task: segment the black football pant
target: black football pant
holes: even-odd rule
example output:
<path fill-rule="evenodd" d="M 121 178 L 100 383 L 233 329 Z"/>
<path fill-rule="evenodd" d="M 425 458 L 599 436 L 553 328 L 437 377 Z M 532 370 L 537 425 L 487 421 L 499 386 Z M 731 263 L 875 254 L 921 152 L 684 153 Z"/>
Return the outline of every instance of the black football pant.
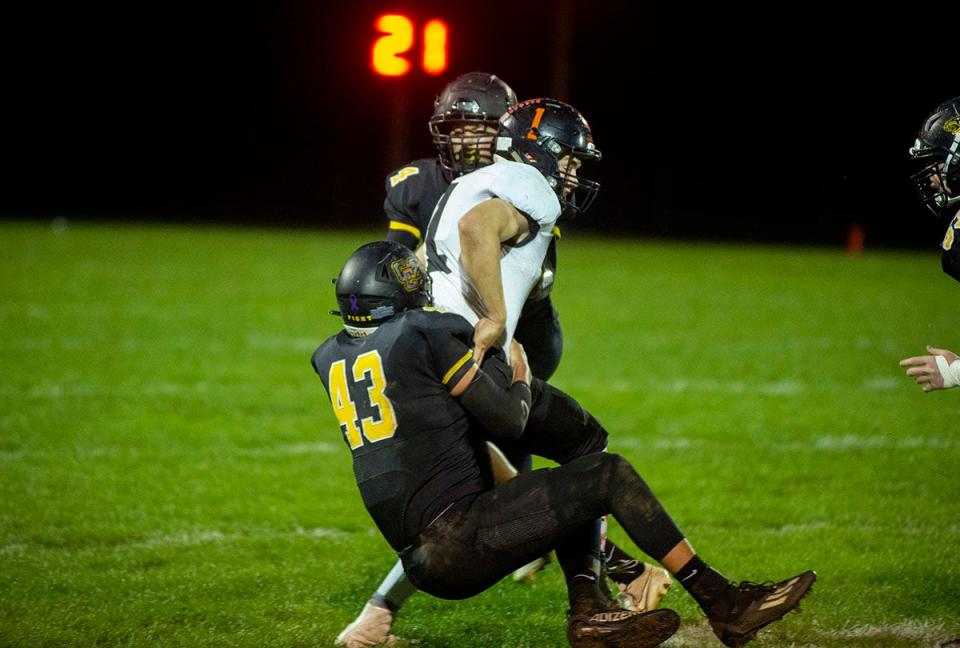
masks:
<path fill-rule="evenodd" d="M 563 336 L 557 313 L 549 296 L 535 301 L 526 301 L 513 336 L 522 344 L 528 357 L 533 375 L 548 381 L 558 367 L 563 349 Z"/>
<path fill-rule="evenodd" d="M 470 597 L 488 588 L 519 567 L 555 549 L 562 565 L 565 555 L 584 554 L 583 530 L 604 514 L 613 514 L 637 545 L 648 555 L 660 560 L 684 537 L 644 481 L 627 460 L 616 454 L 594 453 L 576 459 L 558 468 L 537 470 L 523 474 L 488 491 L 461 499 L 437 520 L 420 533 L 417 543 L 399 553 L 406 573 L 417 588 L 440 598 L 459 599 Z"/>
<path fill-rule="evenodd" d="M 557 313 L 549 296 L 539 300 L 527 301 L 524 306 L 514 336 L 524 347 L 533 376 L 545 381 L 549 380 L 559 365 L 563 348 L 563 336 Z M 498 444 L 501 450 L 509 461 L 522 473 L 532 469 L 531 453 L 514 444 Z"/>
<path fill-rule="evenodd" d="M 521 468 L 513 458 L 527 456 L 525 472 L 530 470 L 529 455 L 534 454 L 564 464 L 576 458 L 590 453 L 603 451 L 607 446 L 607 433 L 603 426 L 571 396 L 534 375 L 531 384 L 531 411 L 524 431 L 519 439 L 513 440 L 487 436 L 517 468 Z M 511 385 L 512 372 L 499 353 L 484 360 L 483 370 L 505 389 Z"/>

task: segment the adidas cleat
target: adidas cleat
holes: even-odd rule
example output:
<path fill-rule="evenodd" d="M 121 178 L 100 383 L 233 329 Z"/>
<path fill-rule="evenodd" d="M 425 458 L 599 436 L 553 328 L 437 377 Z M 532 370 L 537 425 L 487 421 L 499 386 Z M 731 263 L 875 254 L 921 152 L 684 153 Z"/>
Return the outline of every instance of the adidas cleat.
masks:
<path fill-rule="evenodd" d="M 642 612 L 654 610 L 665 595 L 672 584 L 672 580 L 667 570 L 646 563 L 643 573 L 627 585 L 617 584 L 620 591 L 620 600 L 623 607 L 628 610 Z"/>
<path fill-rule="evenodd" d="M 719 618 L 710 618 L 710 624 L 720 641 L 730 647 L 739 647 L 754 639 L 758 631 L 797 608 L 800 601 L 811 589 L 816 579 L 816 572 L 808 571 L 795 577 L 771 585 L 742 582 L 737 586 L 730 610 Z"/>
<path fill-rule="evenodd" d="M 636 612 L 623 610 L 609 611 L 591 611 L 584 614 L 574 614 L 569 617 L 567 635 L 570 646 L 574 648 L 651 648 L 660 644 L 673 635 L 679 627 L 680 619 L 677 613 L 672 610 L 662 609 L 649 612 Z"/>

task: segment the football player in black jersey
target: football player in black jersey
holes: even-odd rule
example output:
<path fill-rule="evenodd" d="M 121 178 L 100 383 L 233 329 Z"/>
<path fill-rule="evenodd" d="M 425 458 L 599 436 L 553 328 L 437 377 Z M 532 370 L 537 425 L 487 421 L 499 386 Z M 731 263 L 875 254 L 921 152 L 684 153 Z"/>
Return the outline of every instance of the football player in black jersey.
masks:
<path fill-rule="evenodd" d="M 641 612 L 613 608 L 598 588 L 595 520 L 603 514 L 614 513 L 636 545 L 671 571 L 704 610 L 716 635 L 728 646 L 743 646 L 759 630 L 794 609 L 816 580 L 812 571 L 772 585 L 732 584 L 699 557 L 635 469 L 619 455 L 587 451 L 574 458 L 556 453 L 565 443 L 525 433 L 533 395 L 528 363 L 520 346 L 514 349 L 511 369 L 500 350 L 490 350 L 482 367 L 473 362 L 473 327 L 462 317 L 429 309 L 429 288 L 417 257 L 408 249 L 391 241 L 364 245 L 347 260 L 336 281 L 337 300 L 346 330 L 327 340 L 314 352 L 311 363 L 326 387 L 344 439 L 352 453 L 355 474 L 365 507 L 419 589 L 444 599 L 464 599 L 488 588 L 520 565 L 552 549 L 556 552 L 567 583 L 569 603 L 567 634 L 571 647 L 656 647 L 675 632 L 680 622 L 677 613 L 663 609 Z M 478 461 L 480 438 L 489 435 L 513 439 L 539 454 L 562 462 L 561 467 L 524 473 L 509 481 L 492 487 Z"/>
<path fill-rule="evenodd" d="M 960 97 L 956 97 L 939 105 L 924 121 L 914 145 L 909 151 L 910 155 L 922 167 L 910 177 L 923 202 L 935 216 L 951 218 L 941 245 L 941 262 L 943 271 L 960 282 L 960 189 Z M 960 385 L 960 359 L 951 351 L 927 346 L 928 355 L 906 358 L 900 362 L 900 367 L 909 367 L 907 373 L 927 392 Z"/>

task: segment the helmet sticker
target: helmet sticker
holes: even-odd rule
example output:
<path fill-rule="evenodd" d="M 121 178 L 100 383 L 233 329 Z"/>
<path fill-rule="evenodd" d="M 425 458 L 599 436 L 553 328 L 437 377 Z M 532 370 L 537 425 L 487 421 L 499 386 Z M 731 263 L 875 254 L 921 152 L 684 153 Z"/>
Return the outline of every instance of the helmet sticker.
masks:
<path fill-rule="evenodd" d="M 960 117 L 954 117 L 944 123 L 943 128 L 946 132 L 952 135 L 957 135 L 960 131 Z"/>
<path fill-rule="evenodd" d="M 395 308 L 391 305 L 384 305 L 370 310 L 370 316 L 372 320 L 376 320 L 385 319 L 391 317 L 396 313 Z"/>
<path fill-rule="evenodd" d="M 531 126 L 527 134 L 527 139 L 534 141 L 537 141 L 538 137 L 537 131 L 545 110 L 543 107 L 537 107 Z"/>
<path fill-rule="evenodd" d="M 406 292 L 414 292 L 420 289 L 423 283 L 423 275 L 420 269 L 419 264 L 416 260 L 407 258 L 396 259 L 390 263 L 390 268 L 399 284 L 403 287 Z"/>
<path fill-rule="evenodd" d="M 355 294 L 351 294 L 349 297 L 350 308 L 352 312 L 357 312 L 359 309 L 358 299 Z"/>

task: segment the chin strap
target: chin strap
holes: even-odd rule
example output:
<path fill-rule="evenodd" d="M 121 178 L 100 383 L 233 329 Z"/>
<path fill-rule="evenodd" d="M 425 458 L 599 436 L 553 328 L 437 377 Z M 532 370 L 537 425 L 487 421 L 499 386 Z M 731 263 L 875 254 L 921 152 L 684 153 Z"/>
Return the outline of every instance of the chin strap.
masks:
<path fill-rule="evenodd" d="M 353 337 L 365 337 L 370 335 L 376 331 L 379 327 L 355 327 L 344 323 L 344 328 L 347 333 Z"/>

